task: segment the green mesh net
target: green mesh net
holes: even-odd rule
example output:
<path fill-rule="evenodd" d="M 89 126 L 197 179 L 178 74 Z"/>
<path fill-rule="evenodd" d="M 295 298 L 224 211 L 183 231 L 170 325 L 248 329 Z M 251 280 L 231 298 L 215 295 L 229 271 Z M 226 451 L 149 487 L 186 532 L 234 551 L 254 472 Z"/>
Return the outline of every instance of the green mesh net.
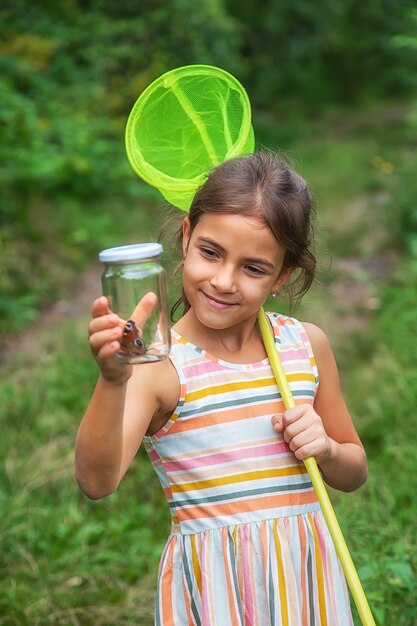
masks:
<path fill-rule="evenodd" d="M 128 119 L 126 129 L 126 149 L 129 161 L 133 169 L 142 179 L 159 190 L 168 202 L 184 210 L 188 210 L 197 189 L 201 186 L 210 170 L 227 159 L 252 152 L 254 148 L 254 137 L 251 121 L 251 110 L 248 97 L 243 87 L 231 74 L 217 67 L 202 65 L 192 65 L 171 70 L 154 81 L 140 96 L 133 107 Z"/>

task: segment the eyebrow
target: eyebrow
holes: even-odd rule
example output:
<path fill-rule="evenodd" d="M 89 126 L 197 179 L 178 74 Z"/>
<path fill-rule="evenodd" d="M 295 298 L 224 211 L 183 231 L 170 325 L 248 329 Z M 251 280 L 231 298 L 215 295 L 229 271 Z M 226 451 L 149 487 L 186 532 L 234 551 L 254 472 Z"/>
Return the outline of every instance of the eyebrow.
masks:
<path fill-rule="evenodd" d="M 275 265 L 265 259 L 261 257 L 247 257 L 243 260 L 248 264 L 253 264 L 262 265 L 275 271 Z M 199 236 L 197 241 L 201 243 L 205 243 L 214 247 L 221 252 L 227 252 L 219 243 L 212 239 L 208 237 Z"/>

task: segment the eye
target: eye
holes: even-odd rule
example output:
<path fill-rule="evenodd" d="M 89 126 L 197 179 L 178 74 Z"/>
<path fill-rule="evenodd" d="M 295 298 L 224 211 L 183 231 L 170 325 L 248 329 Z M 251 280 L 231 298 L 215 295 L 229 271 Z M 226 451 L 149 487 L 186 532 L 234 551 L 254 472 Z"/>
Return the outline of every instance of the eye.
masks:
<path fill-rule="evenodd" d="M 266 275 L 266 272 L 262 269 L 256 266 L 250 265 L 249 265 L 245 267 L 247 268 L 246 269 L 249 273 L 260 276 Z"/>
<path fill-rule="evenodd" d="M 204 246 L 200 246 L 199 251 L 205 256 L 209 258 L 218 258 L 218 253 L 214 250 L 210 248 Z"/>

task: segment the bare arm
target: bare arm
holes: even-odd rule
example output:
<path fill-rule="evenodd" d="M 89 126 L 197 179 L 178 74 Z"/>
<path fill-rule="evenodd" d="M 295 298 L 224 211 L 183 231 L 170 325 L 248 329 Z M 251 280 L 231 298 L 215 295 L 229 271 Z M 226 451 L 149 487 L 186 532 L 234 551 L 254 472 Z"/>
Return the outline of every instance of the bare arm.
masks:
<path fill-rule="evenodd" d="M 159 403 L 155 393 L 150 386 L 144 388 L 149 380 L 149 370 L 155 371 L 156 364 L 135 366 L 135 375 L 126 383 L 117 386 L 100 376 L 90 403 L 79 428 L 76 443 L 75 468 L 77 481 L 82 490 L 91 498 L 98 499 L 110 494 L 117 488 L 129 465 L 135 455 L 152 420 L 158 413 Z M 136 376 L 136 371 L 140 369 L 144 370 Z M 135 385 L 135 377 L 140 379 Z"/>
<path fill-rule="evenodd" d="M 82 490 L 91 498 L 98 499 L 110 494 L 116 489 L 135 455 L 146 432 L 153 422 L 158 423 L 176 406 L 179 393 L 179 383 L 172 365 L 167 361 L 131 367 L 115 364 L 113 357 L 118 348 L 123 326 L 117 317 L 109 312 L 106 300 L 101 298 L 93 304 L 93 318 L 90 324 L 90 345 L 101 371 L 95 390 L 79 429 L 76 442 L 75 459 L 75 470 L 76 478 Z"/>
<path fill-rule="evenodd" d="M 320 378 L 320 382 L 313 407 L 309 405 L 299 405 L 285 412 L 282 417 L 277 418 L 276 430 L 283 431 L 285 439 L 298 459 L 303 460 L 311 456 L 315 457 L 326 481 L 331 487 L 345 491 L 353 491 L 365 482 L 367 477 L 367 462 L 365 452 L 356 431 L 342 395 L 337 367 L 327 336 L 317 327 L 307 322 L 304 326 L 308 334 L 315 356 Z"/>

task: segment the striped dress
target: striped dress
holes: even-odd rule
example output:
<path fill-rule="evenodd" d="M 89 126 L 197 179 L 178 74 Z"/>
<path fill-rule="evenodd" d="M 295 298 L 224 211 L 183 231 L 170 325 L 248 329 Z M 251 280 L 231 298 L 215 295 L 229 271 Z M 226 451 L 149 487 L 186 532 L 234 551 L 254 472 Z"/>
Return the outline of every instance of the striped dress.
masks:
<path fill-rule="evenodd" d="M 143 441 L 164 490 L 172 515 L 172 532 L 168 539 L 160 560 L 155 619 L 156 626 L 349 626 L 353 624 L 344 576 L 312 485 L 303 464 L 297 460 L 283 439 L 272 427 L 271 416 L 285 410 L 268 359 L 252 364 L 236 364 L 217 359 L 172 331 L 173 344 L 170 356 L 179 376 L 181 387 L 179 403 L 171 417 L 160 431 Z M 269 314 L 276 342 L 292 392 L 297 403 L 312 403 L 318 383 L 317 370 L 307 334 L 299 322 L 283 315 Z"/>

